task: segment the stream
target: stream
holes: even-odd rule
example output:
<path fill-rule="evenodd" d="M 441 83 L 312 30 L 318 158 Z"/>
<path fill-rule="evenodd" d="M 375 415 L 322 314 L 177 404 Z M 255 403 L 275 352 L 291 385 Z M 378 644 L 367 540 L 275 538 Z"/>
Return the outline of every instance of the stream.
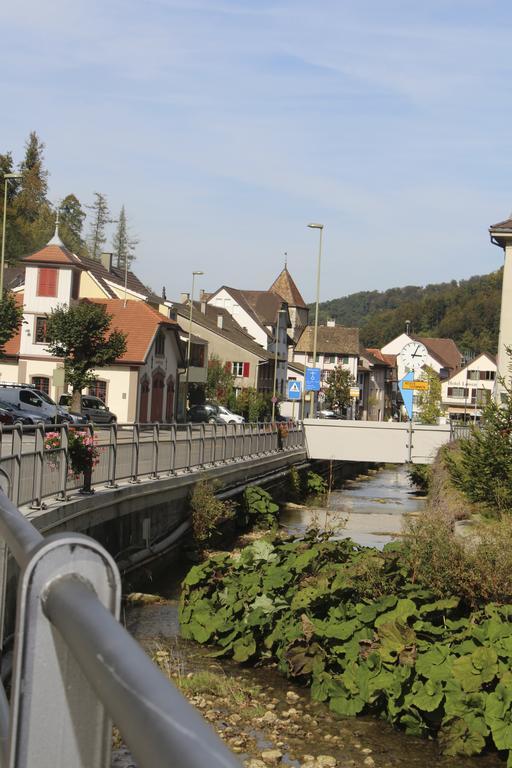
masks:
<path fill-rule="evenodd" d="M 341 719 L 333 716 L 324 704 L 312 702 L 308 690 L 297 686 L 283 678 L 272 668 L 241 666 L 230 660 L 210 658 L 211 649 L 179 638 L 178 609 L 180 582 L 191 563 L 182 563 L 165 584 L 154 585 L 153 590 L 164 598 L 160 603 L 128 607 L 123 618 L 128 629 L 147 650 L 166 647 L 169 665 L 179 677 L 190 677 L 200 671 L 209 671 L 226 681 L 227 690 L 232 683 L 248 693 L 242 704 L 238 694 L 198 693 L 189 697 L 249 768 L 262 768 L 271 764 L 310 768 L 433 768 L 493 768 L 506 765 L 495 753 L 476 758 L 443 757 L 434 742 L 410 737 L 395 730 L 388 724 L 369 717 Z M 343 488 L 331 492 L 327 508 L 287 506 L 279 519 L 286 532 L 300 536 L 313 519 L 318 528 L 328 527 L 336 537 L 349 536 L 361 544 L 381 548 L 400 533 L 404 520 L 421 512 L 425 500 L 411 490 L 404 468 L 391 467 L 343 483 Z M 136 768 L 126 749 L 122 747 L 114 751 L 112 768 Z M 248 707 L 249 716 L 244 717 L 244 706 Z"/>

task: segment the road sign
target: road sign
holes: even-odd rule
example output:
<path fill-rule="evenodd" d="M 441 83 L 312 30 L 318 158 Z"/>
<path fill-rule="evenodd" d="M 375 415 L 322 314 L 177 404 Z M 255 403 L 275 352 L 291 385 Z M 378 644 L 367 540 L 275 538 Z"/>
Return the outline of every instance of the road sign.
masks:
<path fill-rule="evenodd" d="M 406 390 L 411 390 L 426 391 L 429 389 L 429 385 L 427 381 L 418 380 L 416 381 L 403 381 L 402 387 Z"/>
<path fill-rule="evenodd" d="M 306 367 L 305 372 L 305 391 L 320 391 L 321 375 L 321 369 L 317 367 Z"/>
<path fill-rule="evenodd" d="M 294 380 L 288 380 L 288 400 L 301 400 L 301 382 Z"/>
<path fill-rule="evenodd" d="M 271 399 L 271 401 L 274 405 L 275 404 L 278 402 L 278 398 L 275 396 L 274 395 Z"/>
<path fill-rule="evenodd" d="M 410 420 L 412 420 L 413 412 L 413 390 L 404 388 L 404 384 L 408 383 L 413 382 L 413 377 L 414 375 L 412 371 L 409 371 L 398 383 L 398 384 L 407 413 Z"/>
<path fill-rule="evenodd" d="M 318 402 L 320 403 L 324 403 L 326 399 L 326 395 L 321 391 L 318 394 Z"/>
<path fill-rule="evenodd" d="M 350 398 L 359 398 L 360 394 L 360 391 L 358 387 L 351 387 L 350 390 Z"/>

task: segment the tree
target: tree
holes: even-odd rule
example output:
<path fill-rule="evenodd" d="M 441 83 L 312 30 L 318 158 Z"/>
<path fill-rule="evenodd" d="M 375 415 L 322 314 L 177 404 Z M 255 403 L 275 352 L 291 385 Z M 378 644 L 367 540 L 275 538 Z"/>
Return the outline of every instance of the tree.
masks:
<path fill-rule="evenodd" d="M 86 214 L 81 205 L 77 197 L 73 194 L 68 194 L 61 202 L 59 208 L 60 225 L 59 230 L 61 238 L 67 248 L 77 255 L 85 255 L 87 249 L 82 234 L 83 225 Z"/>
<path fill-rule="evenodd" d="M 270 418 L 272 411 L 271 395 L 258 392 L 254 387 L 248 387 L 241 390 L 233 405 L 233 412 L 243 415 L 248 422 L 253 423 L 266 420 Z"/>
<path fill-rule="evenodd" d="M 5 345 L 10 339 L 14 337 L 23 319 L 23 310 L 22 306 L 17 305 L 15 295 L 11 292 L 5 292 L 0 304 L 0 357 L 5 356 Z"/>
<path fill-rule="evenodd" d="M 70 307 L 63 305 L 57 307 L 47 318 L 47 350 L 54 356 L 64 358 L 64 364 L 66 381 L 71 385 L 73 393 L 71 409 L 81 413 L 81 390 L 94 382 L 96 377 L 92 372 L 93 369 L 110 365 L 126 351 L 126 334 L 116 329 L 110 331 L 112 316 L 108 314 L 103 306 L 87 301 L 83 301 Z"/>
<path fill-rule="evenodd" d="M 442 400 L 441 381 L 436 371 L 431 366 L 425 366 L 420 379 L 428 383 L 428 388 L 425 392 L 420 391 L 418 398 L 418 404 L 419 410 L 418 414 L 420 423 L 425 424 L 436 424 L 443 411 L 441 404 Z"/>
<path fill-rule="evenodd" d="M 207 399 L 215 400 L 223 405 L 228 405 L 233 389 L 233 378 L 231 372 L 217 355 L 211 355 L 208 362 L 208 367 L 206 389 L 206 395 Z"/>
<path fill-rule="evenodd" d="M 101 193 L 95 192 L 94 195 L 95 199 L 92 205 L 87 207 L 93 211 L 93 217 L 90 224 L 87 243 L 89 251 L 90 257 L 96 260 L 99 260 L 104 245 L 106 241 L 106 226 L 112 222 L 106 196 Z"/>
<path fill-rule="evenodd" d="M 336 366 L 333 370 L 328 373 L 325 392 L 327 400 L 331 407 L 335 410 L 340 411 L 349 405 L 351 400 L 350 393 L 350 388 L 355 385 L 355 380 L 349 371 L 340 366 Z"/>
<path fill-rule="evenodd" d="M 112 244 L 115 262 L 118 269 L 125 269 L 126 262 L 130 269 L 132 261 L 135 259 L 134 251 L 137 244 L 138 240 L 130 236 L 124 204 L 121 209 L 117 225 Z"/>

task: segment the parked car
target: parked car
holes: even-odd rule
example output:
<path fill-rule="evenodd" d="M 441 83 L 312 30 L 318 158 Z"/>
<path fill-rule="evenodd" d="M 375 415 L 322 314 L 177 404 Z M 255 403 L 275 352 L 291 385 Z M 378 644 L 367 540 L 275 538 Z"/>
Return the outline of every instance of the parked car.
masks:
<path fill-rule="evenodd" d="M 84 416 L 86 421 L 98 424 L 110 424 L 117 421 L 116 415 L 108 409 L 104 402 L 95 396 L 85 395 L 81 395 L 81 406 L 82 416 Z M 59 404 L 68 414 L 72 399 L 71 394 L 67 393 L 62 395 L 59 400 Z"/>
<path fill-rule="evenodd" d="M 221 423 L 228 424 L 240 424 L 245 423 L 245 418 L 238 414 L 233 413 L 223 406 L 218 406 L 218 418 Z"/>
<path fill-rule="evenodd" d="M 21 411 L 32 419 L 31 423 L 36 423 L 40 422 L 49 423 L 58 421 L 58 413 L 56 404 L 46 393 L 30 385 L 24 384 L 0 384 L 0 400 Z"/>
<path fill-rule="evenodd" d="M 0 406 L 0 424 L 11 425 L 15 423 L 13 415 L 10 409 L 5 409 Z"/>
<path fill-rule="evenodd" d="M 33 425 L 43 422 L 45 424 L 50 424 L 55 422 L 55 417 L 52 417 L 42 412 L 41 409 L 35 406 L 31 410 L 26 403 L 24 409 L 11 402 L 0 399 L 0 408 L 5 411 L 8 411 L 12 416 L 14 424 Z M 5 390 L 0 390 L 0 397 L 3 392 Z"/>
<path fill-rule="evenodd" d="M 220 418 L 219 406 L 211 403 L 192 405 L 187 414 L 189 422 L 196 423 L 202 423 L 219 424 L 226 423 Z"/>
<path fill-rule="evenodd" d="M 328 409 L 323 409 L 318 411 L 318 418 L 329 419 L 340 419 L 341 417 L 333 411 Z"/>
<path fill-rule="evenodd" d="M 86 416 L 83 414 L 72 412 L 60 405 L 57 406 L 58 418 L 58 422 L 66 422 L 70 424 L 75 424 L 82 425 L 87 424 L 88 421 Z"/>

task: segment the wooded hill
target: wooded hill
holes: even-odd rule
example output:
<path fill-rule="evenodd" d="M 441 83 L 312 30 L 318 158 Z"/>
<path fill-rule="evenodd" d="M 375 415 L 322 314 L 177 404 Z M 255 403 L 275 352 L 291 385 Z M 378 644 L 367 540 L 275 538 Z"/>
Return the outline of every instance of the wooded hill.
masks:
<path fill-rule="evenodd" d="M 487 275 L 475 276 L 465 280 L 419 286 L 408 286 L 381 291 L 362 291 L 340 298 L 321 303 L 319 309 L 319 316 L 322 322 L 333 317 L 340 325 L 360 327 L 361 342 L 366 346 L 380 347 L 405 330 L 407 320 L 411 322 L 410 330 L 414 335 L 453 338 L 462 351 L 495 353 L 497 349 L 501 298 L 502 273 L 501 269 Z"/>

